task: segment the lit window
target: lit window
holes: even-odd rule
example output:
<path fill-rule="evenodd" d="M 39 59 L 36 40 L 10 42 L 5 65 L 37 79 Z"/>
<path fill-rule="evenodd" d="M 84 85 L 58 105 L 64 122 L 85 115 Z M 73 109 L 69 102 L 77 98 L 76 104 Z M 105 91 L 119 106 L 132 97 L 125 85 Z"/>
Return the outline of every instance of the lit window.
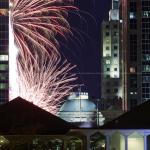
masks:
<path fill-rule="evenodd" d="M 8 55 L 0 55 L 0 61 L 8 61 Z"/>
<path fill-rule="evenodd" d="M 143 54 L 143 61 L 149 61 L 150 59 L 150 54 Z"/>
<path fill-rule="evenodd" d="M 113 59 L 113 64 L 116 64 L 114 65 L 118 64 L 119 61 L 115 59 L 114 61 Z"/>
<path fill-rule="evenodd" d="M 106 40 L 106 43 L 109 44 L 111 42 L 108 40 Z"/>
<path fill-rule="evenodd" d="M 7 87 L 9 86 L 5 83 L 0 83 L 0 90 L 5 89 L 9 88 Z"/>
<path fill-rule="evenodd" d="M 130 73 L 135 73 L 136 71 L 135 67 L 130 67 Z"/>
<path fill-rule="evenodd" d="M 138 93 L 136 92 L 130 92 L 131 95 L 136 95 Z"/>
<path fill-rule="evenodd" d="M 119 76 L 116 74 L 114 74 L 114 78 L 118 78 Z"/>
<path fill-rule="evenodd" d="M 136 17 L 136 16 L 135 12 L 130 12 L 130 19 L 135 19 Z"/>
<path fill-rule="evenodd" d="M 143 67 L 143 71 L 146 72 L 150 72 L 150 65 L 144 65 Z"/>
<path fill-rule="evenodd" d="M 110 60 L 106 60 L 106 64 L 110 64 Z"/>
<path fill-rule="evenodd" d="M 6 64 L 0 64 L 0 69 L 1 71 L 5 71 L 8 70 L 8 65 Z"/>
<path fill-rule="evenodd" d="M 8 14 L 8 9 L 0 9 L 0 16 L 7 16 Z"/>
<path fill-rule="evenodd" d="M 143 18 L 149 18 L 150 16 L 150 11 L 143 11 Z"/>

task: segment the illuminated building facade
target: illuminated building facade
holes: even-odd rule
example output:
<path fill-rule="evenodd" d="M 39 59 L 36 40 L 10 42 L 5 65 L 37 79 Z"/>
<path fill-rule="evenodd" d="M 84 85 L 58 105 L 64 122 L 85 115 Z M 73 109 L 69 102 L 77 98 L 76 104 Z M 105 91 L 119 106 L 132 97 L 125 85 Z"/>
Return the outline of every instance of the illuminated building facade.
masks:
<path fill-rule="evenodd" d="M 102 72 L 101 79 L 101 97 L 104 101 L 107 99 L 117 99 L 122 98 L 122 93 L 121 70 L 121 52 L 119 42 L 119 10 L 117 9 L 118 5 L 118 1 L 116 1 L 114 0 L 112 4 L 112 8 L 109 13 L 109 21 L 103 21 L 102 26 L 102 40 L 101 67 L 101 74 Z"/>
<path fill-rule="evenodd" d="M 2 104 L 8 101 L 8 79 L 9 81 L 8 76 L 8 35 L 9 37 L 8 29 L 9 31 L 8 25 L 9 19 L 8 14 L 9 4 L 9 0 L 1 0 L 0 3 L 0 104 Z"/>
<path fill-rule="evenodd" d="M 123 80 L 124 94 L 123 98 L 125 102 L 124 103 L 124 107 L 126 110 L 134 107 L 150 99 L 150 1 L 148 0 L 121 0 L 120 3 L 120 20 L 122 23 L 121 27 L 122 31 L 121 33 L 122 37 L 120 42 L 122 43 L 123 59 Z"/>

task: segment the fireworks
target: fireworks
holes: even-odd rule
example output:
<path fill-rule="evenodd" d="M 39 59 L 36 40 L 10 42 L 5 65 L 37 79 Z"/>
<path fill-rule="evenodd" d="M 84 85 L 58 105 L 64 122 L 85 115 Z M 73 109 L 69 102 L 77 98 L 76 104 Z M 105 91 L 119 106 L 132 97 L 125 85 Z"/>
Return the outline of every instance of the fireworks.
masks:
<path fill-rule="evenodd" d="M 68 95 L 71 90 L 75 85 L 70 83 L 76 79 L 74 74 L 69 74 L 69 71 L 73 69 L 73 67 L 65 61 L 60 65 L 61 61 L 58 49 L 59 43 L 56 38 L 57 35 L 61 36 L 65 38 L 70 35 L 72 35 L 69 24 L 66 19 L 68 14 L 67 11 L 71 9 L 77 9 L 69 4 L 72 2 L 68 0 L 66 5 L 64 5 L 63 0 L 10 0 L 10 13 L 9 11 L 10 19 L 10 30 L 9 38 L 10 42 L 9 49 L 10 87 L 10 99 L 20 96 L 30 101 L 48 111 L 55 114 L 61 102 L 60 100 L 66 95 Z"/>
<path fill-rule="evenodd" d="M 76 85 L 74 85 L 72 81 L 76 80 L 75 74 L 70 74 L 69 72 L 76 66 L 73 66 L 65 61 L 62 64 L 60 58 L 56 58 L 55 56 L 51 56 L 51 60 L 45 55 L 41 56 L 43 57 L 37 58 L 39 57 L 37 54 L 36 58 L 37 62 L 35 62 L 31 65 L 26 61 L 24 61 L 20 60 L 18 64 L 19 78 L 19 86 L 20 90 L 19 93 L 21 97 L 28 100 L 38 106 L 54 114 L 56 114 L 58 111 L 59 106 L 62 104 L 63 100 L 62 98 L 68 94 Z"/>
<path fill-rule="evenodd" d="M 62 0 L 11 0 L 11 11 L 10 16 L 11 20 L 10 21 L 12 25 L 13 29 L 14 38 L 17 45 L 20 49 L 20 53 L 21 53 L 26 57 L 30 56 L 34 58 L 34 50 L 32 49 L 40 49 L 40 51 L 44 51 L 48 53 L 49 54 L 53 53 L 54 54 L 58 53 L 57 49 L 59 44 L 55 37 L 56 33 L 64 37 L 65 38 L 66 37 L 66 33 L 71 33 L 69 24 L 66 19 L 67 15 L 67 10 L 71 9 L 75 9 L 74 7 L 67 5 L 69 6 L 64 6 Z M 32 42 L 32 48 L 29 48 L 29 44 L 31 44 Z"/>

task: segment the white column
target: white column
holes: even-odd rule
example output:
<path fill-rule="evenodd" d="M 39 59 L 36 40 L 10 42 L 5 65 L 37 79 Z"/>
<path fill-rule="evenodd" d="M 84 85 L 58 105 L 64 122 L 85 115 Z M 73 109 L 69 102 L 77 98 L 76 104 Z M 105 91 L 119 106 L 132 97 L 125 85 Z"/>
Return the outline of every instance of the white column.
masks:
<path fill-rule="evenodd" d="M 147 150 L 147 135 L 144 135 L 144 150 Z"/>
<path fill-rule="evenodd" d="M 110 150 L 110 136 L 108 135 L 106 135 L 106 150 Z"/>
<path fill-rule="evenodd" d="M 124 135 L 125 143 L 125 150 L 128 150 L 128 135 Z"/>

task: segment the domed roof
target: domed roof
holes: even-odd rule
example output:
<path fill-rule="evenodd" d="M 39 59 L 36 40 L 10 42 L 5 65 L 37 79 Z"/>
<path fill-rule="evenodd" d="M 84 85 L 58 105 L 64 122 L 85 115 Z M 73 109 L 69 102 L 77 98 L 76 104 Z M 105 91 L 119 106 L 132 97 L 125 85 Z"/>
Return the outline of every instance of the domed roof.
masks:
<path fill-rule="evenodd" d="M 96 110 L 96 106 L 93 102 L 88 99 L 88 97 L 87 93 L 81 93 L 77 95 L 77 94 L 78 93 L 73 93 L 65 102 L 60 109 L 60 113 L 61 111 L 68 112 L 77 112 L 81 111 L 83 112 L 94 111 Z M 76 94 L 76 96 L 74 95 Z"/>

